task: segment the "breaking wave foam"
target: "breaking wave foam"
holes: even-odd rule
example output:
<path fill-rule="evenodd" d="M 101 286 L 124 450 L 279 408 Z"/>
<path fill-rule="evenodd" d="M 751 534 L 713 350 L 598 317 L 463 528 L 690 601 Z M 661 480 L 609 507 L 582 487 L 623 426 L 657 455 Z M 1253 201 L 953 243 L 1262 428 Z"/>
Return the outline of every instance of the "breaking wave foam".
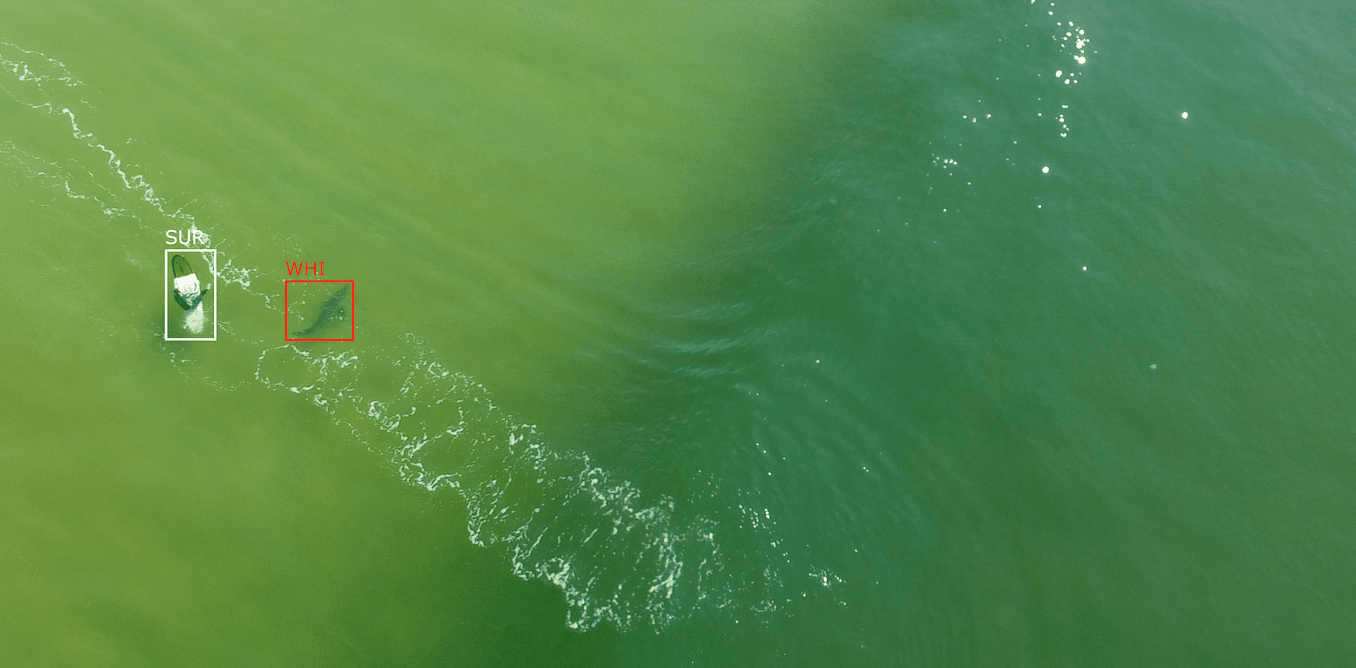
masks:
<path fill-rule="evenodd" d="M 303 396 L 364 442 L 374 443 L 373 428 L 388 437 L 388 451 L 405 481 L 428 489 L 453 488 L 466 500 L 470 539 L 479 546 L 504 545 L 516 576 L 553 583 L 564 592 L 570 609 L 568 625 L 585 630 L 603 621 L 625 629 L 640 622 L 660 629 L 702 607 L 730 610 L 736 601 L 760 600 L 762 611 L 770 611 L 781 581 L 772 573 L 751 573 L 732 567 L 719 543 L 728 528 L 700 514 L 684 520 L 671 497 L 648 500 L 640 489 L 596 466 L 587 454 L 549 449 L 534 425 L 520 422 L 495 405 L 486 389 L 468 377 L 444 367 L 417 338 L 407 334 L 400 347 L 416 353 L 370 364 L 361 355 L 345 352 L 325 353 L 285 344 L 262 352 L 255 378 L 270 388 Z M 384 386 L 390 399 L 370 400 L 371 388 Z"/>

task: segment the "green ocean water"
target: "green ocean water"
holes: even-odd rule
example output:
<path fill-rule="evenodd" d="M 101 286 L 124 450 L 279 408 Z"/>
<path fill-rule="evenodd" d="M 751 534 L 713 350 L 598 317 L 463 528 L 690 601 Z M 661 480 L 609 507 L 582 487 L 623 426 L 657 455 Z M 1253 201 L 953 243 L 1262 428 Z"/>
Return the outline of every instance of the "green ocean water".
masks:
<path fill-rule="evenodd" d="M 1356 660 L 1356 263 L 1356 8 L 1340 2 L 1079 2 L 245 3 L 3 3 L 0 13 L 0 625 L 0 664 L 34 666 L 1336 666 Z M 200 231 L 214 250 L 217 342 L 165 342 L 165 231 Z M 324 261 L 326 280 L 353 281 L 354 342 L 289 343 L 283 337 L 285 263 Z M 309 323 L 330 291 L 288 300 Z"/>

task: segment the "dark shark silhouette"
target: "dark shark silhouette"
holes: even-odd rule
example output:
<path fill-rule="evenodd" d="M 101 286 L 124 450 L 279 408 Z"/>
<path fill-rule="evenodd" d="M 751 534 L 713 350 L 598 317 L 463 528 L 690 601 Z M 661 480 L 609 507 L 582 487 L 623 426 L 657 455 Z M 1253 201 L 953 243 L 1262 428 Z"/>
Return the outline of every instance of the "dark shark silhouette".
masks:
<path fill-rule="evenodd" d="M 326 301 L 314 323 L 304 330 L 299 332 L 293 332 L 291 336 L 297 339 L 303 339 L 312 338 L 315 333 L 334 320 L 343 318 L 348 314 L 350 302 L 347 296 L 351 286 L 347 285 Z"/>

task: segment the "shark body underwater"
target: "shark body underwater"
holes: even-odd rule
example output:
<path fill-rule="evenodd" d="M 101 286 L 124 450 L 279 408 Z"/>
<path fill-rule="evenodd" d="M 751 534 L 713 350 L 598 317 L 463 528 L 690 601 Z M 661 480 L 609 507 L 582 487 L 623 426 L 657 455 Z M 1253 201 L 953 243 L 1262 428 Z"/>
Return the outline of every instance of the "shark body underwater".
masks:
<path fill-rule="evenodd" d="M 347 296 L 350 290 L 350 286 L 345 286 L 326 301 L 315 321 L 303 331 L 291 333 L 293 338 L 302 339 L 310 338 L 333 320 L 342 319 L 346 316 L 349 310 L 349 300 Z"/>

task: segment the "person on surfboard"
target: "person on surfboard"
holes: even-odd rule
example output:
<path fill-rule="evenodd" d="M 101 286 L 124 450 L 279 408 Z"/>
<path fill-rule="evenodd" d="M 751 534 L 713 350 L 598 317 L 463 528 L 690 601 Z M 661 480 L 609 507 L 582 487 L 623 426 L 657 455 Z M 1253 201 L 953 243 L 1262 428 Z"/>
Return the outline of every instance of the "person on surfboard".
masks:
<path fill-rule="evenodd" d="M 172 259 L 171 264 L 174 275 L 174 298 L 184 311 L 190 311 L 199 306 L 204 298 L 210 290 L 202 289 L 199 281 L 188 262 L 182 255 L 175 254 Z"/>

